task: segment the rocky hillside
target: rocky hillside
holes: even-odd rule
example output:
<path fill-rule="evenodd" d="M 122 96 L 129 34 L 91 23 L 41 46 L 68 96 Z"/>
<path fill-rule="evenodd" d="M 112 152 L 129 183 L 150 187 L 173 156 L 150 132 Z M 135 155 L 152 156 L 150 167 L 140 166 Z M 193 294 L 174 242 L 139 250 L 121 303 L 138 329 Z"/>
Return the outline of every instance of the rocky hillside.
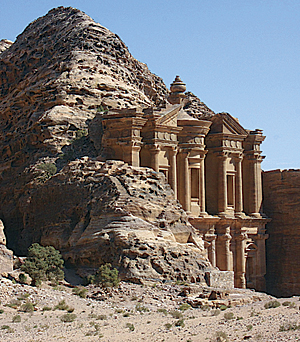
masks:
<path fill-rule="evenodd" d="M 99 153 L 99 146 L 94 147 L 92 134 L 100 134 L 97 125 L 96 114 L 110 109 L 140 106 L 144 108 L 164 106 L 169 91 L 161 79 L 149 71 L 146 65 L 136 60 L 118 36 L 94 21 L 86 14 L 74 8 L 59 7 L 31 23 L 17 38 L 15 42 L 1 41 L 0 71 L 0 217 L 5 224 L 8 246 L 16 253 L 23 254 L 32 242 L 39 241 L 59 247 L 71 264 L 95 266 L 104 261 L 110 261 L 129 278 L 137 277 L 139 272 L 152 277 L 175 277 L 175 269 L 181 279 L 190 278 L 192 273 L 203 277 L 203 270 L 209 266 L 202 254 L 201 240 L 198 241 L 182 210 L 174 200 L 172 193 L 164 179 L 149 170 L 135 170 L 123 165 L 113 166 L 122 173 L 116 175 L 104 174 L 103 165 L 95 159 Z M 214 114 L 195 95 L 188 93 L 185 110 L 193 115 L 206 117 Z"/>

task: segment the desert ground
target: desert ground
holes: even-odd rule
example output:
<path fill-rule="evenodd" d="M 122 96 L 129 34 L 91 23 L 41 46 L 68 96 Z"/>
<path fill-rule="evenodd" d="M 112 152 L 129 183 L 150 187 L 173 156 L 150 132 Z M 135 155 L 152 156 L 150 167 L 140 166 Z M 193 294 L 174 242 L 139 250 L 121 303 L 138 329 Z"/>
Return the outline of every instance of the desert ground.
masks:
<path fill-rule="evenodd" d="M 54 286 L 45 283 L 39 288 L 17 283 L 4 277 L 0 279 L 0 342 L 13 342 L 92 341 L 103 341 L 107 342 L 126 341 L 173 341 L 201 341 L 295 341 L 300 340 L 300 324 L 299 297 L 277 299 L 265 294 L 255 292 L 251 290 L 236 290 L 227 291 L 225 297 L 212 300 L 200 298 L 203 290 L 200 286 L 174 283 L 138 285 L 121 282 L 119 287 L 107 290 L 91 285 L 86 287 L 87 291 L 74 287 L 67 283 Z"/>

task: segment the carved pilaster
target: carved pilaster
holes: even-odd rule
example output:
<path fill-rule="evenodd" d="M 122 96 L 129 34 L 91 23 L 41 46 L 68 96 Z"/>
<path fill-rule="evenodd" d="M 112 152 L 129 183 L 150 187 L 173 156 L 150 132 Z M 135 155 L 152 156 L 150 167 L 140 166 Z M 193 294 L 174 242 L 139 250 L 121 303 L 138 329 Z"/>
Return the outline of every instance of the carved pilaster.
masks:
<path fill-rule="evenodd" d="M 227 205 L 227 182 L 226 169 L 226 165 L 228 154 L 227 152 L 220 152 L 218 155 L 219 162 L 219 166 L 218 187 L 218 215 L 220 216 L 224 216 L 226 215 Z"/>

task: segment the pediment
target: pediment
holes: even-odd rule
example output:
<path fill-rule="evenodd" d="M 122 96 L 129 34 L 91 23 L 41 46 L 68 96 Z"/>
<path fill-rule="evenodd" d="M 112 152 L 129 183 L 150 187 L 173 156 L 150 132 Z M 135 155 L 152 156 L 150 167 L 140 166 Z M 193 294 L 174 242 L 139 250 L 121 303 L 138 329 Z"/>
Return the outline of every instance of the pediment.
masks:
<path fill-rule="evenodd" d="M 171 107 L 166 109 L 163 113 L 159 113 L 161 114 L 156 120 L 156 124 L 168 126 L 177 127 L 177 117 L 180 110 L 182 106 L 177 104 L 172 106 Z"/>
<path fill-rule="evenodd" d="M 220 113 L 215 115 L 214 115 L 211 120 L 213 121 L 210 132 L 213 133 L 220 133 L 227 134 L 240 135 L 247 136 L 248 134 L 246 130 L 242 127 L 238 121 L 238 120 L 233 117 L 228 113 Z"/>

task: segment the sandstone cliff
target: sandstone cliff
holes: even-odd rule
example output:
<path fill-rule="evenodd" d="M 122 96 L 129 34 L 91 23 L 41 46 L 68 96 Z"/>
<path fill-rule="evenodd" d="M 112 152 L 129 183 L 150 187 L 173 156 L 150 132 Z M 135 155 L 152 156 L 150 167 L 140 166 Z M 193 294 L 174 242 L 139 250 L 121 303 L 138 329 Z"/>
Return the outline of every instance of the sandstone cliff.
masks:
<path fill-rule="evenodd" d="M 170 186 L 165 182 L 163 174 L 154 172 L 152 169 L 131 167 L 120 161 L 101 162 L 84 157 L 84 158 L 71 162 L 46 182 L 42 177 L 40 186 L 32 188 L 28 185 L 27 190 L 20 199 L 20 208 L 24 221 L 24 228 L 20 236 L 22 241 L 20 248 L 37 239 L 47 245 L 51 244 L 61 251 L 67 264 L 83 268 L 96 267 L 104 263 L 109 262 L 119 269 L 123 278 L 138 281 L 138 279 L 175 279 L 197 282 L 204 281 L 204 272 L 211 267 L 204 257 L 202 241 L 188 222 L 186 214 L 174 197 Z"/>
<path fill-rule="evenodd" d="M 160 194 L 149 186 L 154 175 L 149 171 L 134 171 L 123 185 L 127 189 L 121 191 L 110 176 L 93 176 L 96 170 L 90 171 L 91 160 L 99 155 L 99 146 L 94 146 L 92 134 L 101 134 L 97 125 L 96 114 L 110 109 L 140 106 L 144 108 L 164 106 L 169 91 L 161 79 L 149 71 L 146 65 L 134 59 L 120 38 L 77 9 L 59 7 L 31 23 L 13 44 L 3 42 L 3 51 L 0 55 L 0 214 L 6 228 L 8 246 L 18 253 L 25 253 L 26 249 L 32 242 L 39 241 L 52 244 L 60 248 L 71 263 L 88 264 L 95 267 L 97 263 L 113 259 L 113 263 L 119 266 L 128 277 L 136 277 L 138 268 L 150 277 L 175 277 L 176 270 L 184 278 L 195 272 L 208 266 L 201 253 L 201 243 L 195 236 L 182 211 L 175 202 L 169 207 L 172 195 L 163 180 L 159 179 L 166 194 Z M 189 93 L 185 109 L 193 115 L 212 116 L 213 112 L 193 94 Z M 131 192 L 139 177 L 146 177 L 148 184 L 145 189 L 148 193 L 147 206 L 143 202 L 143 190 L 136 190 L 137 197 Z M 112 227 L 122 227 L 134 231 L 132 238 L 118 233 Z M 120 200 L 122 191 L 127 193 L 126 204 Z M 136 259 L 135 276 L 130 276 L 133 263 Z M 145 237 L 141 238 L 135 227 L 140 227 Z M 118 207 L 110 211 L 110 200 Z M 77 166 L 84 173 L 79 177 L 76 170 Z M 94 191 L 100 192 L 94 204 Z M 156 200 L 160 203 L 153 210 L 152 205 Z M 126 263 L 122 253 L 129 255 Z M 101 232 L 108 228 L 108 236 Z M 147 252 L 135 252 L 144 248 Z M 111 216 L 107 222 L 102 218 Z M 142 254 L 133 258 L 134 253 Z M 166 202 L 158 201 L 162 197 Z"/>
<path fill-rule="evenodd" d="M 290 297 L 289 296 L 300 294 L 300 268 L 299 264 L 300 250 L 300 231 L 299 218 L 300 214 L 299 210 L 300 206 L 300 170 L 274 170 L 274 171 L 263 172 L 264 210 L 268 217 L 272 218 L 271 222 L 267 224 L 267 232 L 270 238 L 266 241 L 267 253 L 267 289 L 268 293 L 278 296 Z"/>

